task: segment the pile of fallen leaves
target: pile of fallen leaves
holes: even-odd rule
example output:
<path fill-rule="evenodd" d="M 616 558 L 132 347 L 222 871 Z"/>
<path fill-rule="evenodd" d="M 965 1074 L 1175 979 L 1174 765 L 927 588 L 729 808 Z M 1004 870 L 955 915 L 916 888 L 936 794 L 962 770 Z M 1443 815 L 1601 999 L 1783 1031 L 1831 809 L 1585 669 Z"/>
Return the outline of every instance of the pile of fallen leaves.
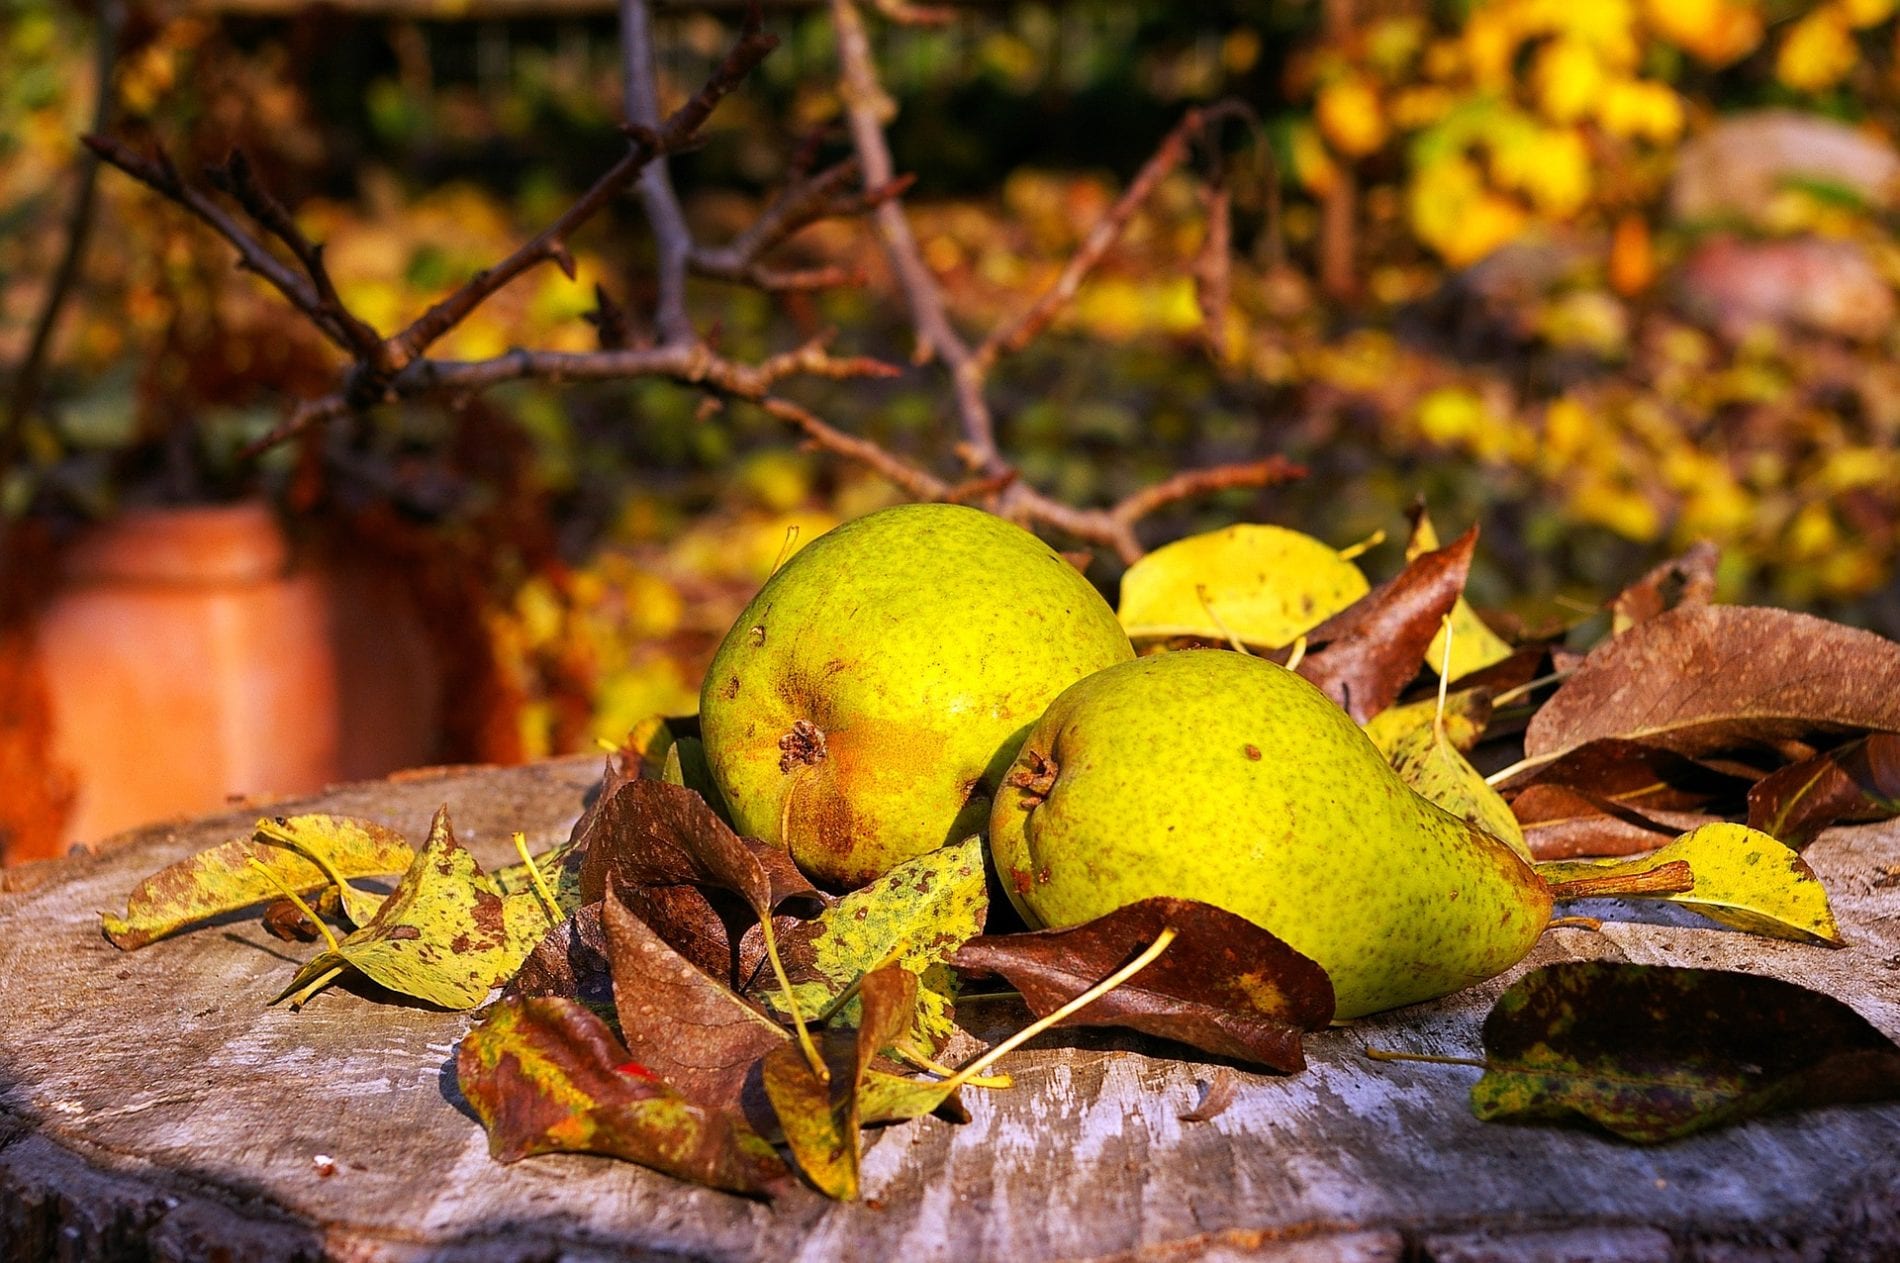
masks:
<path fill-rule="evenodd" d="M 966 1119 L 965 1094 L 1009 1087 L 998 1062 L 1051 1025 L 1120 1026 L 1241 1064 L 1292 1074 L 1303 1068 L 1302 1036 L 1332 1022 L 1334 993 L 1324 970 L 1254 924 L 1204 903 L 1153 898 L 1068 930 L 985 933 L 991 904 L 981 839 L 944 846 L 841 896 L 816 889 L 779 848 L 736 834 L 717 807 L 694 720 L 652 720 L 632 732 L 566 843 L 490 874 L 456 841 L 445 809 L 419 851 L 377 824 L 322 816 L 280 817 L 146 880 L 105 933 L 127 950 L 239 908 L 262 904 L 272 932 L 326 943 L 277 996 L 299 1006 L 336 981 L 467 1011 L 503 989 L 459 1047 L 458 1080 L 501 1162 L 552 1151 L 609 1154 L 736 1194 L 769 1195 L 796 1171 L 826 1195 L 856 1197 L 862 1129 L 924 1116 Z M 1120 617 L 1145 652 L 1210 642 L 1278 658 L 1323 689 L 1360 723 L 1409 785 L 1530 856 L 1558 899 L 1610 891 L 1666 897 L 1730 928 L 1819 945 L 1841 944 L 1824 888 L 1799 853 L 1827 825 L 1900 813 L 1900 644 L 1790 611 L 1712 605 L 1714 555 L 1702 548 L 1646 576 L 1612 603 L 1610 636 L 1580 654 L 1574 629 L 1506 639 L 1463 601 L 1474 533 L 1441 548 L 1420 513 L 1403 572 L 1375 588 L 1344 553 L 1283 528 L 1242 526 L 1180 541 L 1137 563 L 1124 583 Z M 1579 962 L 1532 970 L 1501 995 L 1485 1024 L 1473 1108 L 1480 1118 L 1584 1118 L 1626 1139 L 1657 1142 L 1776 1108 L 1896 1097 L 1900 1048 L 1838 1001 L 1774 979 L 1716 971 Z M 1020 998 L 1034 1018 L 1013 1037 L 947 1066 L 965 987 Z M 359 879 L 402 873 L 385 895 Z"/>

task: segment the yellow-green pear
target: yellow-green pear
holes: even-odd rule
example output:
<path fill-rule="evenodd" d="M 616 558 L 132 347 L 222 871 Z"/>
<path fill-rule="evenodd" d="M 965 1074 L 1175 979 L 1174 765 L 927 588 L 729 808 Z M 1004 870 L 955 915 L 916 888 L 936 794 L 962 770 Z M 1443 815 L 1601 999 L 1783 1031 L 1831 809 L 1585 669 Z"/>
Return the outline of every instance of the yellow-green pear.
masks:
<path fill-rule="evenodd" d="M 909 858 L 985 830 L 994 791 L 1027 727 L 1064 688 L 1100 668 L 1133 658 L 1133 649 L 1110 607 L 1079 572 L 1035 536 L 992 515 L 967 507 L 930 503 L 882 510 L 829 531 L 799 552 L 771 577 L 726 636 L 703 681 L 700 711 L 705 758 L 739 831 L 785 846 L 809 876 L 836 887 L 859 886 Z"/>
<path fill-rule="evenodd" d="M 1005 889 L 1031 926 L 1076 925 L 1143 898 L 1166 895 L 1209 902 L 1254 921 L 1321 965 L 1332 978 L 1340 1017 L 1356 1016 L 1450 993 L 1506 970 L 1528 952 L 1548 922 L 1552 895 L 1528 864 L 1503 844 L 1408 789 L 1353 721 L 1311 683 L 1267 660 L 1221 650 L 1188 650 L 1109 667 L 1068 688 L 1031 729 L 993 807 L 989 844 Z"/>

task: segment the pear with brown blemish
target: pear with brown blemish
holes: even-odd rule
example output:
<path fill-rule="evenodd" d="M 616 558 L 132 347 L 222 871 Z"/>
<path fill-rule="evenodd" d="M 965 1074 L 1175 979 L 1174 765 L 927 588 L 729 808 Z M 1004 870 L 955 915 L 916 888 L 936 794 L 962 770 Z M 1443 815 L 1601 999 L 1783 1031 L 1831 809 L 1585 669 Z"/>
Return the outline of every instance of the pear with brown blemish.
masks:
<path fill-rule="evenodd" d="M 929 503 L 884 510 L 835 528 L 796 553 L 765 585 L 721 643 L 701 689 L 701 722 L 706 761 L 740 832 L 783 844 L 809 876 L 833 887 L 860 886 L 907 859 L 985 830 L 996 787 L 1027 727 L 1059 692 L 1093 671 L 1134 657 L 1132 647 L 1109 606 L 1081 574 L 1033 535 L 979 509 Z"/>
<path fill-rule="evenodd" d="M 1508 847 L 1410 790 L 1350 717 L 1306 680 L 1264 659 L 1218 650 L 1189 650 L 1106 668 L 1066 690 L 1031 729 L 993 807 L 989 845 L 1005 889 L 1031 926 L 1073 926 L 1152 895 L 1198 899 L 1252 920 L 1325 968 L 1335 987 L 1338 1016 L 1352 1017 L 1450 993 L 1505 971 L 1528 952 L 1549 922 L 1552 894 L 1530 866 Z"/>

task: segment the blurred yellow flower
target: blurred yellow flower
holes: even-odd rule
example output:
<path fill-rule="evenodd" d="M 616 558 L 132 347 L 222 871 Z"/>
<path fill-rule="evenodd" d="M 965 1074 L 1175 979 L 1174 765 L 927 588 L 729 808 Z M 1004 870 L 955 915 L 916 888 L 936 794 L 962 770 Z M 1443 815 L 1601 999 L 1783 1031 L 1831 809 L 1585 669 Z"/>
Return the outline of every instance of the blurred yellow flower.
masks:
<path fill-rule="evenodd" d="M 1847 13 L 1841 6 L 1830 4 L 1818 8 L 1796 22 L 1783 39 L 1776 58 L 1776 77 L 1785 85 L 1800 91 L 1819 92 L 1834 86 L 1853 69 L 1858 56 Z"/>
<path fill-rule="evenodd" d="M 1319 92 L 1315 107 L 1316 122 L 1323 136 L 1339 152 L 1349 157 L 1362 157 L 1377 151 L 1386 141 L 1388 129 L 1375 86 L 1365 76 L 1353 75 L 1328 82 Z"/>
<path fill-rule="evenodd" d="M 1677 45 L 1711 66 L 1724 66 L 1747 54 L 1760 42 L 1763 32 L 1762 17 L 1755 9 L 1737 0 L 1646 0 L 1645 14 L 1651 27 L 1664 39 Z"/>
<path fill-rule="evenodd" d="M 1587 116 L 1593 109 L 1604 84 L 1604 69 L 1594 51 L 1581 41 L 1565 38 L 1546 43 L 1538 53 L 1533 72 L 1533 79 L 1541 109 L 1547 118 L 1559 123 L 1573 123 Z"/>

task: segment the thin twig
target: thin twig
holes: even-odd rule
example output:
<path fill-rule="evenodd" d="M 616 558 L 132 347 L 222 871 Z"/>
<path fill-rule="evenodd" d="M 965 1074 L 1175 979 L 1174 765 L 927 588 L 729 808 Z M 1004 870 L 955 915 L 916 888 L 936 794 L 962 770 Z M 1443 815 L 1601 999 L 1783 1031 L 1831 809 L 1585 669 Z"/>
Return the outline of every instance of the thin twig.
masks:
<path fill-rule="evenodd" d="M 1018 352 L 1050 325 L 1060 311 L 1073 301 L 1083 282 L 1123 234 L 1136 212 L 1165 178 L 1188 157 L 1193 142 L 1226 118 L 1251 117 L 1251 111 L 1237 101 L 1224 101 L 1208 107 L 1190 109 L 1164 139 L 1112 207 L 1094 227 L 1053 284 L 1035 302 L 1012 321 L 994 330 L 975 352 L 977 362 L 987 369 L 1000 354 Z"/>
<path fill-rule="evenodd" d="M 923 259 L 900 200 L 893 197 L 874 208 L 873 219 L 895 277 L 909 308 L 917 337 L 914 359 L 921 365 L 934 356 L 941 359 L 950 373 L 963 440 L 961 452 L 972 472 L 985 475 L 1003 472 L 1004 463 L 994 440 L 993 418 L 984 391 L 984 374 L 967 343 L 950 322 L 941 289 Z M 883 128 L 895 107 L 878 78 L 863 20 L 854 0 L 830 0 L 840 64 L 843 107 L 867 190 L 888 185 L 895 177 L 894 163 Z"/>
<path fill-rule="evenodd" d="M 571 272 L 572 265 L 567 246 L 568 238 L 618 194 L 653 158 L 685 148 L 717 105 L 778 43 L 777 37 L 763 33 L 756 7 L 749 9 L 741 36 L 703 87 L 668 118 L 657 132 L 635 127 L 633 148 L 551 225 L 492 269 L 485 269 L 435 305 L 390 341 L 403 353 L 394 362 L 400 369 L 512 280 L 539 263 L 554 260 Z"/>

